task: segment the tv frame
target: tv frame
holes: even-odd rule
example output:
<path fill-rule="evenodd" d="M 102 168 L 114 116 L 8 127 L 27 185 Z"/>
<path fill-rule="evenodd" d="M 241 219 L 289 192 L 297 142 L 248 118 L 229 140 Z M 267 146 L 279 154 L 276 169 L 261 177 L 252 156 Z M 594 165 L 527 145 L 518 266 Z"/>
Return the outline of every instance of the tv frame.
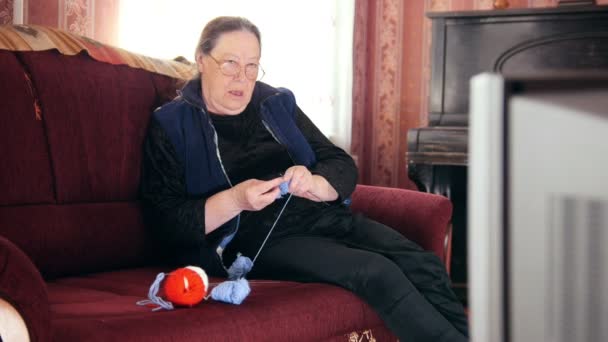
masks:
<path fill-rule="evenodd" d="M 581 93 L 587 90 L 599 89 L 608 92 L 608 73 L 562 72 L 540 76 L 508 76 L 492 73 L 484 73 L 471 78 L 470 99 L 469 171 L 468 180 L 469 201 L 468 210 L 469 222 L 468 226 L 469 300 L 471 319 L 471 341 L 476 342 L 517 342 L 513 329 L 512 314 L 512 255 L 510 211 L 509 137 L 511 132 L 509 122 L 510 100 L 515 97 L 529 94 L 569 92 Z M 606 119 L 608 119 L 608 108 L 606 108 Z"/>

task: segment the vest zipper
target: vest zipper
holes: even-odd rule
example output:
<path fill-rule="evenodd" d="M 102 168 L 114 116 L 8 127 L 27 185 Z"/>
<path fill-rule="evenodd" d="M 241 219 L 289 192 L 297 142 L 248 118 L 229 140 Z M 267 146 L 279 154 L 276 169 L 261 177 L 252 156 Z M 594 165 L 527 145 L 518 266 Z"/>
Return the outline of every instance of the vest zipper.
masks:
<path fill-rule="evenodd" d="M 207 120 L 213 132 L 213 138 L 217 157 L 222 171 L 231 189 L 234 187 L 225 169 L 221 156 L 219 148 L 219 141 L 217 133 L 215 129 L 209 116 L 207 116 Z M 223 261 L 223 251 L 225 246 L 223 247 L 224 242 L 226 238 L 230 237 L 230 241 L 225 244 L 227 246 L 234 237 L 239 229 L 240 225 L 240 218 L 241 214 L 239 213 L 236 217 L 237 221 L 234 231 L 230 232 L 223 237 L 216 249 L 216 253 L 217 253 L 221 261 L 220 263 L 227 272 L 227 269 Z M 201 113 L 205 115 L 206 113 L 203 108 L 199 108 Z M 186 100 L 185 101 L 194 106 L 194 105 Z"/>
<path fill-rule="evenodd" d="M 214 136 L 213 138 L 215 146 L 216 154 L 218 158 L 222 171 L 230 187 L 234 187 L 228 176 L 222 161 L 219 149 L 219 142 L 216 130 L 215 129 L 210 118 L 207 115 L 207 120 L 213 132 Z M 204 109 L 188 100 L 187 98 L 180 94 L 181 98 L 187 103 L 192 106 L 199 109 L 202 114 L 205 115 L 206 113 Z"/>
<path fill-rule="evenodd" d="M 284 143 L 280 141 L 273 131 L 263 118 L 262 118 L 260 114 L 260 118 L 263 125 L 273 138 L 276 142 L 285 147 L 289 157 L 292 162 L 294 166 L 298 165 L 294 158 L 293 157 L 289 149 Z M 279 94 L 281 93 L 277 92 L 272 95 L 270 95 L 260 102 L 260 104 L 259 108 L 262 108 L 265 102 L 271 97 L 281 95 Z"/>

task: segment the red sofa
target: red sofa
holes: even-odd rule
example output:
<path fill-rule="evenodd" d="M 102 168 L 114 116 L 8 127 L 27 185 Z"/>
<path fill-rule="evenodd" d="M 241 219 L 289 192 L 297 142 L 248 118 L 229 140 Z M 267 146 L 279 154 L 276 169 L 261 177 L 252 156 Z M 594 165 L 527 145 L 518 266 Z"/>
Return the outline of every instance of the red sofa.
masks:
<path fill-rule="evenodd" d="M 32 341 L 367 341 L 396 341 L 369 306 L 347 291 L 327 284 L 253 280 L 251 294 L 240 307 L 208 300 L 192 308 L 155 312 L 134 303 L 147 297 L 148 288 L 158 272 L 171 272 L 159 259 L 158 246 L 150 239 L 143 221 L 137 196 L 142 143 L 151 111 L 175 94 L 177 83 L 175 78 L 138 68 L 99 61 L 86 52 L 70 56 L 56 51 L 20 51 L 0 50 L 0 155 L 2 159 L 0 172 L 0 297 L 12 305 L 24 320 Z M 452 211 L 450 201 L 440 196 L 405 190 L 360 185 L 354 194 L 352 208 L 393 227 L 446 260 L 446 235 Z M 224 279 L 210 278 L 212 285 Z"/>

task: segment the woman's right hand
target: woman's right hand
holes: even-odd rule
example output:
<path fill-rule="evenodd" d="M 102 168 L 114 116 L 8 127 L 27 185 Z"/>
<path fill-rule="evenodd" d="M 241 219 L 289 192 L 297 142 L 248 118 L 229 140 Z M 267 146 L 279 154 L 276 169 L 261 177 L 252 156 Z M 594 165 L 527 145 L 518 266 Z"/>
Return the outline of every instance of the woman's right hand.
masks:
<path fill-rule="evenodd" d="M 235 206 L 241 210 L 254 211 L 258 211 L 264 208 L 276 200 L 280 192 L 279 186 L 284 179 L 280 177 L 268 181 L 264 181 L 255 179 L 250 179 L 242 182 L 230 189 Z"/>

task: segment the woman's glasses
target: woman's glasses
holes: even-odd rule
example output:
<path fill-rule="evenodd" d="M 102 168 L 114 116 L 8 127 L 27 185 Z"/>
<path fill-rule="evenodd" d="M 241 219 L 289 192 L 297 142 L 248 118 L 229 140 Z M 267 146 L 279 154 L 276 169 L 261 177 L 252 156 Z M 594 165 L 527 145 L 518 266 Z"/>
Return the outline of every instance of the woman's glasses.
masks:
<path fill-rule="evenodd" d="M 219 61 L 211 55 L 207 55 L 216 62 L 220 70 L 225 76 L 229 76 L 233 77 L 239 74 L 243 68 L 239 63 L 233 60 L 227 60 Z M 253 81 L 257 80 L 261 80 L 265 74 L 263 68 L 258 64 L 253 63 L 249 63 L 244 66 L 244 74 L 246 78 Z M 261 70 L 261 76 L 259 75 Z"/>

